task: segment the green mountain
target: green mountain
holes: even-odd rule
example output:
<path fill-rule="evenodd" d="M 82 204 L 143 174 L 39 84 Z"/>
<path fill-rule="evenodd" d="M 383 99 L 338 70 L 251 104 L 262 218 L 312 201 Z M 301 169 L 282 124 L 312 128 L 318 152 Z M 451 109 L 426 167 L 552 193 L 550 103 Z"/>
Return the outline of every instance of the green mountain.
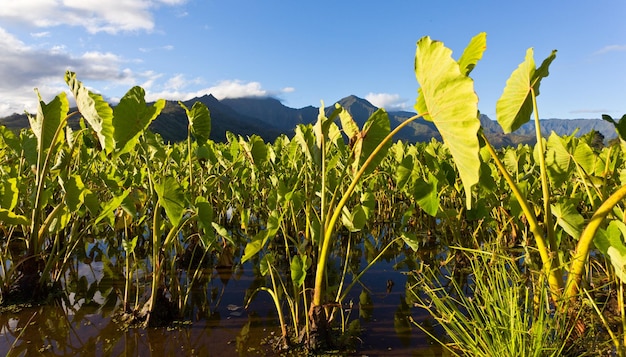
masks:
<path fill-rule="evenodd" d="M 281 134 L 292 136 L 297 124 L 315 123 L 320 109 L 315 107 L 291 108 L 284 105 L 277 99 L 268 97 L 263 98 L 253 97 L 218 100 L 211 95 L 207 95 L 183 102 L 189 108 L 197 101 L 202 102 L 210 109 L 212 121 L 211 139 L 215 141 L 224 141 L 226 132 L 244 136 L 258 135 L 267 141 L 272 141 Z M 600 119 L 547 119 L 541 121 L 543 135 L 548 135 L 553 131 L 560 135 L 581 135 L 593 130 L 600 132 L 607 141 L 617 136 L 613 125 Z M 185 112 L 175 101 L 168 101 L 160 116 L 150 125 L 150 129 L 159 134 L 167 141 L 174 142 L 187 138 L 187 120 Z M 494 146 L 514 146 L 520 143 L 534 143 L 535 139 L 534 121 L 527 123 L 514 133 L 505 135 L 497 122 L 482 114 L 480 118 L 484 131 Z M 441 137 L 433 123 L 419 118 L 397 133 L 396 139 L 417 142 L 429 141 L 433 138 L 441 141 Z M 362 127 L 366 120 L 378 109 L 367 100 L 351 95 L 337 102 L 349 111 L 358 125 Z M 15 114 L 0 119 L 0 123 L 11 129 L 18 130 L 29 126 L 26 115 Z M 389 115 L 392 128 L 416 113 L 406 111 L 389 111 Z M 334 104 L 325 108 L 327 115 L 334 109 Z"/>

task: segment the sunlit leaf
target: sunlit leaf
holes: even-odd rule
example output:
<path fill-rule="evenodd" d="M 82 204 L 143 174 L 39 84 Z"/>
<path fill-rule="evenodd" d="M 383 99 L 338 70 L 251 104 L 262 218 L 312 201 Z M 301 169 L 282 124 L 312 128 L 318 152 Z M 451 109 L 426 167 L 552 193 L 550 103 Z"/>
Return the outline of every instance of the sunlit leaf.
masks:
<path fill-rule="evenodd" d="M 38 91 L 37 94 L 39 100 L 39 104 L 36 116 L 28 115 L 31 128 L 38 141 L 38 145 L 44 149 L 51 147 L 52 141 L 59 126 L 65 127 L 66 123 L 63 119 L 68 115 L 69 105 L 67 98 L 64 92 L 63 92 L 58 95 L 48 104 L 44 103 Z M 63 140 L 63 133 L 57 136 L 55 144 Z"/>
<path fill-rule="evenodd" d="M 306 279 L 307 271 L 311 264 L 311 258 L 305 255 L 299 256 L 301 255 L 295 255 L 292 259 L 290 267 L 291 273 L 291 278 L 296 287 L 301 287 Z"/>
<path fill-rule="evenodd" d="M 594 238 L 594 245 L 606 256 L 608 256 L 611 263 L 613 265 L 616 276 L 624 283 L 626 283 L 626 246 L 624 243 L 624 237 L 626 237 L 626 225 L 622 222 L 616 220 L 612 220 L 605 231 L 601 229 L 599 230 Z"/>
<path fill-rule="evenodd" d="M 99 216 L 95 219 L 94 224 L 98 224 L 102 220 L 106 219 L 110 225 L 114 225 L 115 217 L 115 212 L 121 205 L 123 200 L 127 197 L 131 190 L 124 190 L 120 196 L 114 196 L 111 200 L 103 204 L 101 208 Z"/>
<path fill-rule="evenodd" d="M 486 32 L 481 32 L 472 38 L 459 59 L 458 62 L 461 72 L 467 76 L 474 68 L 478 61 L 482 58 L 483 54 L 486 49 Z"/>
<path fill-rule="evenodd" d="M 137 244 L 138 236 L 135 236 L 132 240 L 124 239 L 122 241 L 122 246 L 127 255 L 133 253 Z"/>
<path fill-rule="evenodd" d="M 255 255 L 264 247 L 269 238 L 274 237 L 278 231 L 282 218 L 277 211 L 273 211 L 268 218 L 266 230 L 258 232 L 246 246 L 244 250 L 244 254 L 241 260 L 242 264 L 253 257 Z"/>
<path fill-rule="evenodd" d="M 576 240 L 580 237 L 584 227 L 584 217 L 578 212 L 574 203 L 572 200 L 564 200 L 551 205 L 551 210 L 556 219 L 556 223 L 568 234 Z"/>
<path fill-rule="evenodd" d="M 436 216 L 440 203 L 437 190 L 437 180 L 434 175 L 429 173 L 429 177 L 428 182 L 421 178 L 417 179 L 414 184 L 414 197 L 416 201 L 422 210 L 428 214 L 432 216 Z"/>
<path fill-rule="evenodd" d="M 165 105 L 165 101 L 161 99 L 156 101 L 153 105 L 147 106 L 145 100 L 145 92 L 141 87 L 135 86 L 124 95 L 117 106 L 113 110 L 112 128 L 113 132 L 113 147 L 116 157 L 132 150 L 136 144 L 140 134 L 146 130 L 151 122 L 160 114 Z"/>
<path fill-rule="evenodd" d="M 26 225 L 30 224 L 30 222 L 29 218 L 22 215 L 17 214 L 9 210 L 2 208 L 0 208 L 0 222 L 2 222 L 8 225 Z"/>
<path fill-rule="evenodd" d="M 356 159 L 353 165 L 355 171 L 360 169 L 367 160 L 371 160 L 367 168 L 364 173 L 367 174 L 373 172 L 386 155 L 391 145 L 391 141 L 387 141 L 383 148 L 375 156 L 371 157 L 376 148 L 390 132 L 390 122 L 387 112 L 383 109 L 378 109 L 367 120 L 359 134 L 359 138 L 354 145 L 354 154 Z"/>
<path fill-rule="evenodd" d="M 538 96 L 541 79 L 548 76 L 548 68 L 550 64 L 556 56 L 556 49 L 550 55 L 537 70 L 535 64 L 533 56 L 533 48 L 528 48 L 525 59 L 512 73 L 507 81 L 503 92 L 496 104 L 496 118 L 505 133 L 509 133 L 514 131 L 530 120 L 531 115 L 533 111 L 533 106 L 531 92 L 531 87 L 534 91 L 536 96 Z"/>
<path fill-rule="evenodd" d="M 406 244 L 414 251 L 418 251 L 419 249 L 419 242 L 417 237 L 415 233 L 411 232 L 403 232 L 401 236 L 401 237 Z"/>
<path fill-rule="evenodd" d="M 209 139 L 211 128 L 211 118 L 209 109 L 202 103 L 197 101 L 193 105 L 191 109 L 188 109 L 182 102 L 178 102 L 180 106 L 185 109 L 191 130 L 191 133 L 197 142 L 201 145 L 205 144 Z"/>
<path fill-rule="evenodd" d="M 472 79 L 466 76 L 461 70 L 458 63 L 451 58 L 451 50 L 447 48 L 440 41 L 432 41 L 428 36 L 418 40 L 415 61 L 415 72 L 424 100 L 423 106 L 417 103 L 416 108 L 422 115 L 424 110 L 431 116 L 443 139 L 453 156 L 465 189 L 467 206 L 471 208 L 471 189 L 478 183 L 480 163 L 479 154 L 479 143 L 477 135 L 480 125 L 478 117 L 478 98 L 475 93 Z"/>
<path fill-rule="evenodd" d="M 97 134 L 101 146 L 107 152 L 111 152 L 114 146 L 113 131 L 113 111 L 109 105 L 101 95 L 93 93 L 83 86 L 81 82 L 77 80 L 75 73 L 67 71 L 65 75 L 65 80 L 69 87 L 75 98 L 78 109 L 81 114 Z"/>
<path fill-rule="evenodd" d="M 185 198 L 184 193 L 178 182 L 172 177 L 167 177 L 154 185 L 155 190 L 159 198 L 160 205 L 164 208 L 169 219 L 173 226 L 177 226 L 182 218 L 185 208 Z"/>
<path fill-rule="evenodd" d="M 350 143 L 354 143 L 358 137 L 359 131 L 358 125 L 356 123 L 349 112 L 339 104 L 337 102 L 334 107 L 340 110 L 338 115 L 340 119 L 342 129 L 347 136 Z"/>
<path fill-rule="evenodd" d="M 211 243 L 215 241 L 215 233 L 212 225 L 213 221 L 213 209 L 211 204 L 203 197 L 199 196 L 196 200 L 195 204 L 197 212 L 198 228 L 202 229 L 203 233 L 201 236 L 201 241 L 206 249 Z"/>

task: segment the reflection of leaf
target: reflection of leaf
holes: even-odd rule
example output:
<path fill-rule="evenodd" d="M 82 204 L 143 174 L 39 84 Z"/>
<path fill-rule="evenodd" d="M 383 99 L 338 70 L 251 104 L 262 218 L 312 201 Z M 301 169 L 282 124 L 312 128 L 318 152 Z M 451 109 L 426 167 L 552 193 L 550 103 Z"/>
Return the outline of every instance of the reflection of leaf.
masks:
<path fill-rule="evenodd" d="M 371 296 L 367 290 L 363 289 L 359 297 L 359 317 L 363 318 L 365 321 L 369 321 L 372 318 L 374 306 Z"/>
<path fill-rule="evenodd" d="M 131 240 L 124 239 L 123 238 L 122 243 L 123 248 L 127 255 L 134 252 L 137 243 L 138 237 L 139 236 L 136 236 Z"/>

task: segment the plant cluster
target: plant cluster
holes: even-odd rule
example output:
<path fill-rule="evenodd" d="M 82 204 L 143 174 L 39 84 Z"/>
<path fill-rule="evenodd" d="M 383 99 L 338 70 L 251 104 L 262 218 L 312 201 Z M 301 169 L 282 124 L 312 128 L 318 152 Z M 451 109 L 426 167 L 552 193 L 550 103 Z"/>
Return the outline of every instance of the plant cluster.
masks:
<path fill-rule="evenodd" d="M 42 299 L 69 286 L 81 286 L 83 291 L 100 288 L 120 311 L 123 322 L 157 326 L 190 316 L 209 316 L 222 299 L 211 283 L 216 275 L 225 282 L 246 263 L 252 263 L 259 276 L 245 298 L 246 305 L 260 292 L 270 295 L 281 327 L 280 348 L 303 345 L 312 350 L 334 348 L 343 341 L 332 336 L 358 332 L 358 324 L 350 321 L 348 294 L 368 269 L 390 252 L 416 255 L 406 300 L 429 310 L 453 340 L 453 353 L 479 354 L 560 352 L 572 335 L 572 326 L 591 325 L 577 314 L 581 302 L 602 310 L 601 291 L 623 303 L 622 285 L 626 252 L 624 241 L 624 149 L 617 145 L 599 148 L 591 135 L 541 138 L 536 101 L 541 80 L 546 77 L 556 50 L 536 69 L 531 48 L 522 64 L 513 72 L 497 105 L 497 121 L 508 134 L 535 116 L 537 144 L 495 150 L 482 133 L 471 73 L 486 48 L 486 34 L 474 37 L 458 61 L 442 43 L 426 37 L 418 41 L 414 71 L 420 85 L 416 105 L 418 114 L 392 130 L 386 111 L 378 109 L 360 129 L 347 111 L 337 104 L 331 113 L 321 109 L 315 125 L 298 125 L 292 138 L 282 135 L 271 144 L 254 135 L 246 138 L 228 133 L 224 143 L 210 141 L 210 111 L 200 102 L 186 109 L 189 130 L 186 142 L 168 145 L 146 129 L 165 107 L 163 99 L 147 105 L 142 88 L 134 86 L 114 108 L 88 89 L 69 71 L 65 78 L 78 107 L 71 112 L 64 92 L 45 104 L 40 98 L 38 113 L 29 116 L 31 128 L 16 134 L 0 127 L 0 230 L 0 291 L 3 303 Z M 435 122 L 444 142 L 413 143 L 392 142 L 394 134 L 419 116 Z M 105 275 L 89 288 L 79 267 L 98 261 L 105 263 Z M 621 308 L 621 325 L 600 318 L 618 351 L 626 345 L 614 331 L 626 326 L 626 316 Z M 442 263 L 424 247 L 460 247 Z M 607 118 L 620 130 L 626 121 Z M 600 253 L 588 261 L 594 243 Z M 81 294 L 65 304 L 75 306 Z M 121 277 L 122 287 L 110 282 Z M 366 298 L 359 308 L 367 310 Z"/>

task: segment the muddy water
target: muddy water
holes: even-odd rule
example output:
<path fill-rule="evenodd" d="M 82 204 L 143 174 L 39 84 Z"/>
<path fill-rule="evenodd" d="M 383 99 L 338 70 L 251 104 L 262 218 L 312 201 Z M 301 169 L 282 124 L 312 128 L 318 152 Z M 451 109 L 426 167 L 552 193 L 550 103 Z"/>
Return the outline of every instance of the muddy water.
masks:
<path fill-rule="evenodd" d="M 70 294 L 70 298 L 38 307 L 26 307 L 2 313 L 0 319 L 0 355 L 46 355 L 69 356 L 79 355 L 100 356 L 227 356 L 274 355 L 266 337 L 280 334 L 275 309 L 268 294 L 259 292 L 247 309 L 243 308 L 243 295 L 252 288 L 255 280 L 252 267 L 244 266 L 244 270 L 226 279 L 213 278 L 211 282 L 213 294 L 221 297 L 204 316 L 192 316 L 189 322 L 168 328 L 150 329 L 124 329 L 112 317 L 119 309 L 119 286 L 123 286 L 123 282 L 110 284 L 95 291 L 91 290 L 90 295 Z M 362 333 L 352 339 L 357 350 L 351 354 L 357 356 L 433 356 L 441 354 L 439 350 L 420 329 L 411 324 L 407 318 L 409 314 L 417 321 L 425 320 L 426 314 L 408 305 L 405 299 L 406 276 L 397 266 L 397 260 L 378 263 L 363 276 L 362 284 L 357 284 L 345 302 L 345 311 L 350 321 L 359 320 Z M 90 280 L 102 279 L 97 263 L 88 267 L 92 274 Z M 348 308 L 352 300 L 352 311 Z"/>

